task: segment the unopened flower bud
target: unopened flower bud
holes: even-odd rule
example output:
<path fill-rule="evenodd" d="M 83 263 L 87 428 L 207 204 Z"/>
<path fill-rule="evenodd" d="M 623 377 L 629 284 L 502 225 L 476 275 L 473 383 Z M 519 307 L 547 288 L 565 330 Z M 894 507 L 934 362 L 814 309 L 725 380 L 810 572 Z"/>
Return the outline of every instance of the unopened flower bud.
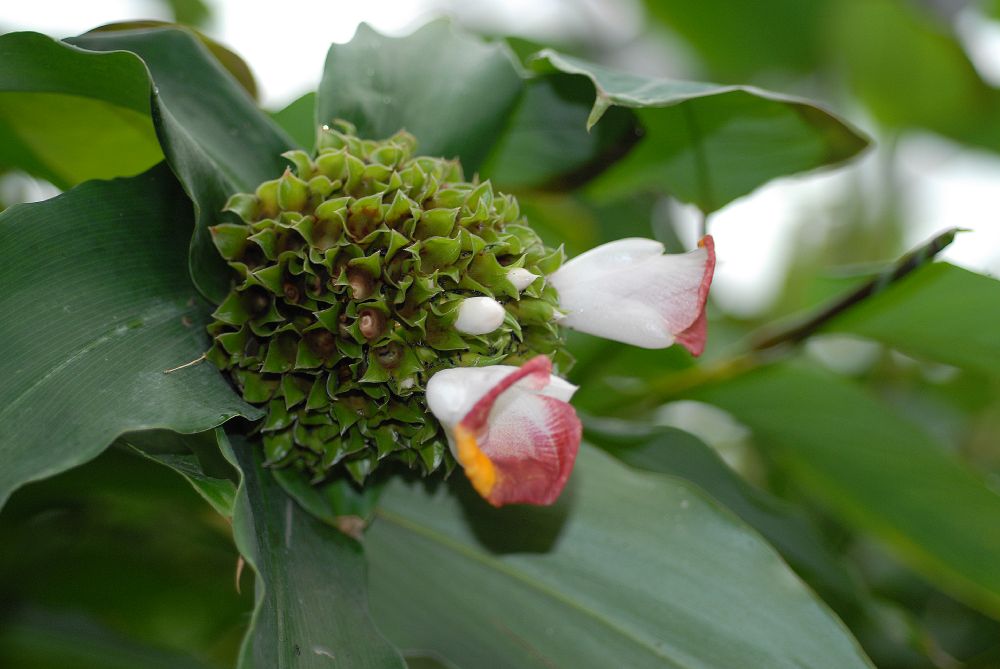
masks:
<path fill-rule="evenodd" d="M 520 292 L 524 290 L 534 282 L 539 276 L 524 268 L 516 267 L 508 270 L 506 276 L 507 280 Z"/>
<path fill-rule="evenodd" d="M 496 330 L 502 325 L 506 312 L 502 305 L 494 299 L 484 296 L 480 296 L 464 299 L 458 309 L 458 317 L 454 325 L 455 329 L 465 334 L 478 335 L 487 334 Z"/>

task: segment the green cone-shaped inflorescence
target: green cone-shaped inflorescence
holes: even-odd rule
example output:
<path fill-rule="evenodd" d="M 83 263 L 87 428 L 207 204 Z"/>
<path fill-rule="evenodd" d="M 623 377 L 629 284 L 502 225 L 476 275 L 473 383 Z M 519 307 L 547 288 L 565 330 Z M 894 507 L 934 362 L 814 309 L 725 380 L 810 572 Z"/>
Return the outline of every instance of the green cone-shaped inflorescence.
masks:
<path fill-rule="evenodd" d="M 539 278 L 521 292 L 506 278 L 511 268 L 522 267 L 541 277 L 559 268 L 563 251 L 546 248 L 521 217 L 515 198 L 495 192 L 489 182 L 466 181 L 458 161 L 413 155 L 415 139 L 403 131 L 384 141 L 359 140 L 349 123 L 320 129 L 316 156 L 297 150 L 284 154 L 292 166 L 281 177 L 260 185 L 254 194 L 233 195 L 225 208 L 242 222 L 217 224 L 211 230 L 216 247 L 239 277 L 208 328 L 215 341 L 207 357 L 229 374 L 247 402 L 267 407 L 260 429 L 269 464 L 296 467 L 316 483 L 336 474 L 341 466 L 360 484 L 385 459 L 399 460 L 426 473 L 455 467 L 441 427 L 427 409 L 424 392 L 426 382 L 438 368 L 521 363 L 538 354 L 548 354 L 564 372 L 568 360 L 553 318 L 557 304 L 555 291 Z M 507 311 L 502 327 L 487 335 L 464 335 L 454 328 L 458 307 L 464 298 L 486 295 L 500 301 Z"/>

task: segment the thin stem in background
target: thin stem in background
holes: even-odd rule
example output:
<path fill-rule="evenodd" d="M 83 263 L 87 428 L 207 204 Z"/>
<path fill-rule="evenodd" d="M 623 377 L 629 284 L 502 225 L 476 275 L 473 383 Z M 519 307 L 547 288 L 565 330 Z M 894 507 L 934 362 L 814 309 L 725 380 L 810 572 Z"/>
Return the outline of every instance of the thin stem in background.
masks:
<path fill-rule="evenodd" d="M 798 344 L 817 332 L 834 318 L 882 291 L 932 260 L 939 253 L 952 243 L 960 228 L 953 228 L 941 233 L 922 246 L 902 256 L 894 265 L 851 292 L 836 299 L 812 315 L 792 325 L 776 329 L 766 330 L 755 336 L 751 336 L 750 350 L 755 351 L 762 351 L 786 344 Z"/>

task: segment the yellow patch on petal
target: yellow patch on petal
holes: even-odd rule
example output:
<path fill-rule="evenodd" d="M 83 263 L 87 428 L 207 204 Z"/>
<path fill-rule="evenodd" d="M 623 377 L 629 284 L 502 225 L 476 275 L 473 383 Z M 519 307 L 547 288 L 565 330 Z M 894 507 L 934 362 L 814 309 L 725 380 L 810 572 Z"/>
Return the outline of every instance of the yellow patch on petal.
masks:
<path fill-rule="evenodd" d="M 454 435 L 456 443 L 458 460 L 476 491 L 484 498 L 488 499 L 496 483 L 497 473 L 493 463 L 480 449 L 474 432 L 460 423 L 455 428 Z"/>

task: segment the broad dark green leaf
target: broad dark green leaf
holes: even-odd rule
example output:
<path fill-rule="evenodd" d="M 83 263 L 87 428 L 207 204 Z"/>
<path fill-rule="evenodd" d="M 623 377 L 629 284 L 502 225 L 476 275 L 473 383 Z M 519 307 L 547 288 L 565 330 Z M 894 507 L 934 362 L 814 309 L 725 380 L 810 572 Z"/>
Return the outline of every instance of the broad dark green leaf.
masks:
<path fill-rule="evenodd" d="M 861 595 L 858 582 L 846 569 L 829 544 L 802 510 L 750 485 L 726 465 L 714 450 L 693 435 L 673 428 L 652 428 L 627 422 L 607 419 L 591 419 L 586 422 L 586 439 L 632 467 L 676 476 L 693 483 L 738 516 L 770 542 L 805 580 L 820 591 L 827 601 L 834 599 L 843 607 L 856 607 Z"/>
<path fill-rule="evenodd" d="M 128 53 L 98 54 L 89 53 L 36 33 L 22 32 L 0 36 L 0 129 L 5 138 L 0 145 L 0 163 L 26 170 L 64 189 L 88 179 L 135 175 L 149 168 L 163 158 L 150 117 L 148 77 L 141 61 Z"/>
<path fill-rule="evenodd" d="M 878 294 L 851 308 L 828 325 L 827 330 L 856 334 L 883 342 L 912 355 L 983 372 L 1000 378 L 1000 281 L 943 262 L 927 265 Z"/>
<path fill-rule="evenodd" d="M 545 49 L 531 62 L 534 70 L 541 73 L 557 72 L 585 76 L 594 84 L 596 96 L 587 124 L 593 127 L 612 106 L 633 109 L 645 131 L 645 137 L 628 155 L 593 184 L 593 191 L 608 197 L 648 189 L 665 189 L 679 199 L 696 204 L 705 212 L 713 211 L 772 179 L 845 161 L 867 147 L 868 141 L 835 115 L 809 102 L 750 87 L 723 86 L 696 82 L 652 79 L 613 70 Z"/>
<path fill-rule="evenodd" d="M 384 492 L 378 518 L 364 540 L 371 567 L 371 595 L 374 618 L 399 647 L 431 651 L 462 667 L 683 667 L 687 669 L 742 667 L 864 667 L 871 666 L 838 620 L 803 586 L 769 546 L 731 514 L 721 510 L 690 485 L 671 477 L 635 472 L 589 446 L 583 446 L 569 488 L 555 506 L 491 509 L 466 484 L 429 490 L 421 483 L 394 482 Z"/>
<path fill-rule="evenodd" d="M 74 45 L 95 51 L 132 51 L 145 62 L 156 90 L 153 103 L 158 134 L 168 161 L 197 207 L 196 224 L 190 250 L 191 274 L 197 288 L 210 299 L 220 303 L 228 289 L 231 274 L 211 242 L 208 227 L 220 221 L 222 207 L 230 195 L 238 191 L 251 192 L 262 182 L 280 176 L 286 165 L 280 153 L 294 146 L 294 142 L 256 106 L 248 94 L 191 32 L 168 26 L 139 29 L 89 33 L 71 40 Z"/>
<path fill-rule="evenodd" d="M 756 443 L 793 472 L 804 492 L 814 496 L 846 523 L 871 532 L 892 547 L 902 559 L 936 583 L 995 616 L 1000 615 L 1000 495 L 978 475 L 962 465 L 928 434 L 902 419 L 846 379 L 805 367 L 772 366 L 697 393 L 699 397 L 725 408 L 753 429 Z"/>
<path fill-rule="evenodd" d="M 368 615 L 365 557 L 359 544 L 340 532 L 312 517 L 285 494 L 270 472 L 261 466 L 262 449 L 240 438 L 235 438 L 231 447 L 225 446 L 234 465 L 243 473 L 233 518 L 233 531 L 238 548 L 256 572 L 256 607 L 241 654 L 240 668 L 248 669 L 349 667 L 354 668 L 405 668 L 403 658 L 382 636 Z M 226 438 L 219 429 L 220 440 Z"/>
<path fill-rule="evenodd" d="M 189 32 L 197 38 L 229 73 L 236 79 L 252 98 L 256 99 L 258 95 L 257 84 L 250 68 L 240 56 L 222 44 L 214 40 L 199 30 L 190 27 L 197 23 L 177 17 L 176 22 L 185 25 L 156 20 L 140 20 L 117 22 L 104 25 L 94 29 L 90 33 L 152 28 L 169 28 L 182 29 Z M 201 2 L 199 0 L 173 0 L 184 4 Z"/>
<path fill-rule="evenodd" d="M 522 89 L 522 80 L 503 45 L 485 43 L 476 38 L 455 32 L 448 21 L 436 21 L 424 26 L 409 36 L 398 38 L 385 37 L 363 23 L 350 43 L 331 45 L 317 99 L 316 119 L 321 125 L 339 118 L 355 123 L 362 137 L 383 138 L 405 128 L 419 140 L 419 153 L 460 158 L 468 174 L 476 171 L 504 128 L 506 118 Z"/>
<path fill-rule="evenodd" d="M 163 371 L 198 358 L 206 349 L 207 310 L 192 288 L 186 269 L 186 250 L 192 223 L 190 203 L 165 165 L 137 177 L 109 182 L 89 182 L 51 200 L 35 204 L 13 206 L 0 214 L 0 297 L 0 338 L 5 344 L 0 363 L 0 487 L 0 504 L 17 487 L 90 460 L 124 432 L 158 428 L 190 433 L 211 428 L 238 414 L 256 417 L 259 412 L 240 401 L 215 368 L 204 363 L 166 375 Z"/>

